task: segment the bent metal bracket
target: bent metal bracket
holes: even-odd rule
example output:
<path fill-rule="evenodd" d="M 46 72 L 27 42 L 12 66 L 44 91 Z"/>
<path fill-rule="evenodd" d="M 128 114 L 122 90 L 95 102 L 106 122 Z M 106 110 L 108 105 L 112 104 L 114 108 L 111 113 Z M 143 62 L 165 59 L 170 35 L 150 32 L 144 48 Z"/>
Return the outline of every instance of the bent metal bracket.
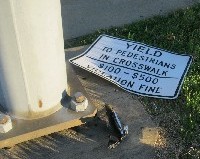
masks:
<path fill-rule="evenodd" d="M 106 35 L 100 35 L 97 39 L 84 53 L 80 55 L 69 60 L 73 64 L 93 73 L 115 84 L 125 90 L 129 92 L 134 93 L 140 95 L 151 97 L 169 99 L 173 99 L 177 98 L 181 88 L 182 83 L 192 61 L 192 57 L 188 55 L 184 54 L 179 54 L 171 52 L 158 48 L 141 43 L 119 38 Z"/>

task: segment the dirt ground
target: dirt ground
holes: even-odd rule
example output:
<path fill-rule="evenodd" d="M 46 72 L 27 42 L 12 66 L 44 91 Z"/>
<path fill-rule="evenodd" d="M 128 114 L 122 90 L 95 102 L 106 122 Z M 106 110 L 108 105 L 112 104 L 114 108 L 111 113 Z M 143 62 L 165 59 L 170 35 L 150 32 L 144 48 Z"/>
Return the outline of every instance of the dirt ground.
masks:
<path fill-rule="evenodd" d="M 59 132 L 32 140 L 16 145 L 10 149 L 0 149 L 0 159 L 40 159 L 46 158 L 55 159 L 103 159 L 151 159 L 155 158 L 156 144 L 160 140 L 159 132 L 159 128 L 152 122 L 151 118 L 144 109 L 143 105 L 138 101 L 137 96 L 124 91 L 107 81 L 99 77 L 79 68 L 74 68 L 81 82 L 94 104 L 98 110 L 97 117 L 84 125 Z M 110 104 L 116 111 L 123 122 L 129 126 L 129 133 L 126 139 L 117 147 L 111 150 L 107 148 L 109 138 L 110 130 L 106 123 L 106 119 L 104 107 L 105 103 Z M 85 50 L 85 47 L 81 47 L 67 50 L 67 53 L 73 56 Z"/>

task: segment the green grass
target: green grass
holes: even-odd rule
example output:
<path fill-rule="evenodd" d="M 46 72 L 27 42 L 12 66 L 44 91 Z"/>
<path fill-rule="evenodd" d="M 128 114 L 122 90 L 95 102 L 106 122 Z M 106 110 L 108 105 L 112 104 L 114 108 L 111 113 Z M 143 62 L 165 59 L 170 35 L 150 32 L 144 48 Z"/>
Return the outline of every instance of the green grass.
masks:
<path fill-rule="evenodd" d="M 144 97 L 140 97 L 141 101 L 145 104 L 148 112 L 155 118 L 159 118 L 160 120 L 159 125 L 166 129 L 172 139 L 179 139 L 178 145 L 180 146 L 179 158 L 200 158 L 200 4 L 183 10 L 177 11 L 166 16 L 159 16 L 144 20 L 121 27 L 116 27 L 108 29 L 99 30 L 92 34 L 69 41 L 65 41 L 65 46 L 76 46 L 90 44 L 101 34 L 106 34 L 122 38 L 130 39 L 132 40 L 141 42 L 161 48 L 171 51 L 181 53 L 186 53 L 193 56 L 193 61 L 189 71 L 186 77 L 180 94 L 178 98 L 174 100 L 170 100 L 156 99 Z M 174 157 L 176 152 L 174 150 Z"/>

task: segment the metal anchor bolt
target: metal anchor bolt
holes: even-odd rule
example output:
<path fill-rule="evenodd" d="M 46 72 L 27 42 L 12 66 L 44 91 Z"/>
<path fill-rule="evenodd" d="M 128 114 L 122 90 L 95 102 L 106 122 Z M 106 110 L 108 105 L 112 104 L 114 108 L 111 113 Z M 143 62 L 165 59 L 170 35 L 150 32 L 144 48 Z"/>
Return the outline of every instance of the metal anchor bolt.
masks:
<path fill-rule="evenodd" d="M 10 116 L 0 113 L 0 133 L 6 133 L 12 129 L 12 122 Z"/>
<path fill-rule="evenodd" d="M 71 103 L 71 109 L 77 112 L 81 111 L 85 111 L 88 105 L 88 101 L 86 97 L 80 92 L 76 92 L 72 98 Z"/>

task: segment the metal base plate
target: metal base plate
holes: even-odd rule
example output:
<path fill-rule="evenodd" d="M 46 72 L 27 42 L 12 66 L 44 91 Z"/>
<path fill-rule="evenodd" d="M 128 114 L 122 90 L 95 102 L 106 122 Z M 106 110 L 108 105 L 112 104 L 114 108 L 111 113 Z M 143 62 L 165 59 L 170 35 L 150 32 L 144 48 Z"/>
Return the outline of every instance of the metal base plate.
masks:
<path fill-rule="evenodd" d="M 68 62 L 68 58 L 66 57 L 67 68 L 68 78 L 68 83 L 69 91 L 66 95 L 62 100 L 60 104 L 62 107 L 60 110 L 49 116 L 43 118 L 32 120 L 12 119 L 13 129 L 9 131 L 10 132 L 4 134 L 0 134 L 0 148 L 8 147 L 12 147 L 14 145 L 22 142 L 25 141 L 36 138 L 56 132 L 83 124 L 90 119 L 96 115 L 97 109 L 92 105 L 90 100 L 88 96 L 80 82 L 74 72 L 72 66 Z M 74 94 L 76 92 L 82 92 L 87 98 L 89 102 L 89 104 L 87 108 L 84 112 L 76 112 L 70 109 L 69 110 L 70 100 L 70 95 Z"/>

